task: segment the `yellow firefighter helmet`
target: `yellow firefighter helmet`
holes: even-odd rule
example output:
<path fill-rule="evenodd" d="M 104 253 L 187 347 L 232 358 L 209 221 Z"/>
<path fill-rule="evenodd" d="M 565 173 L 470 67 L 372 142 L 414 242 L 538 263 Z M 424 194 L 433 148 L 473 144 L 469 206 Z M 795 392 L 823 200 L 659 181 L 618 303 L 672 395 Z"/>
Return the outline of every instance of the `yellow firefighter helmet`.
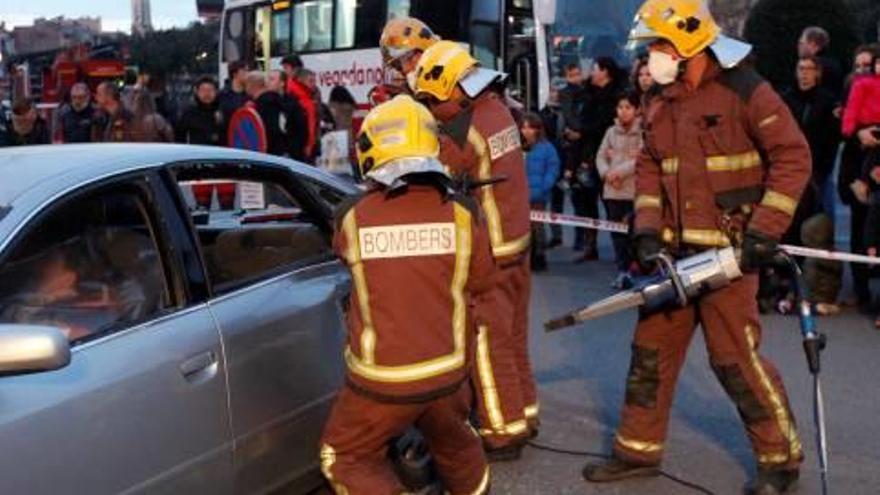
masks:
<path fill-rule="evenodd" d="M 491 84 L 506 79 L 506 74 L 480 67 L 478 62 L 461 44 L 450 41 L 440 41 L 426 51 L 418 62 L 414 77 L 411 83 L 413 91 L 417 98 L 429 96 L 443 102 L 448 101 L 452 96 L 456 85 L 460 85 L 467 96 L 474 98 Z"/>
<path fill-rule="evenodd" d="M 663 39 L 671 43 L 682 57 L 691 58 L 706 49 L 716 41 L 721 31 L 704 0 L 647 0 L 637 13 L 634 25 L 629 37 L 630 42 L 637 44 Z"/>
<path fill-rule="evenodd" d="M 423 52 L 438 42 L 440 38 L 423 22 L 415 18 L 402 17 L 389 20 L 383 30 L 380 40 L 380 48 L 385 65 L 390 65 L 397 60 L 415 50 L 419 50 Z"/>
<path fill-rule="evenodd" d="M 444 168 L 438 160 L 439 152 L 438 126 L 432 114 L 423 106 L 407 95 L 401 95 L 376 107 L 368 114 L 363 123 L 357 139 L 357 153 L 358 163 L 362 176 L 390 186 L 401 177 L 408 174 L 433 172 L 446 174 Z"/>

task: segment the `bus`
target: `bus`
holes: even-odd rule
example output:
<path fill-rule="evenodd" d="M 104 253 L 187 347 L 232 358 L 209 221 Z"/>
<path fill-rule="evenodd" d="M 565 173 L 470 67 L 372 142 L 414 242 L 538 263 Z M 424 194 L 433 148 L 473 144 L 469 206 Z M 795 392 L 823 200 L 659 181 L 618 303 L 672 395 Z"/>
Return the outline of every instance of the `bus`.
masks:
<path fill-rule="evenodd" d="M 442 38 L 466 43 L 483 66 L 509 73 L 509 94 L 530 109 L 542 108 L 549 93 L 549 76 L 544 26 L 540 15 L 553 0 L 339 0 L 228 0 L 223 12 L 220 45 L 220 81 L 228 80 L 228 63 L 245 60 L 251 68 L 263 70 L 279 69 L 284 56 L 295 53 L 301 57 L 305 66 L 316 73 L 317 83 L 326 102 L 332 87 L 345 86 L 363 108 L 367 108 L 370 90 L 386 81 L 378 42 L 386 21 L 399 16 L 415 17 L 424 21 Z"/>

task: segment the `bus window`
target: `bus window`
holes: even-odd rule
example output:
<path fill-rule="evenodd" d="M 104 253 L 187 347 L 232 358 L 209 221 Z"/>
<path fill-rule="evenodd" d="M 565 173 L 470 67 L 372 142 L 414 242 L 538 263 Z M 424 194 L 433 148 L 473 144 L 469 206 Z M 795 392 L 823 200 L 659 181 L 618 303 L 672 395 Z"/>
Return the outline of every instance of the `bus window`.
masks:
<path fill-rule="evenodd" d="M 271 57 L 282 57 L 289 54 L 291 50 L 291 17 L 290 2 L 277 2 L 273 5 L 271 38 Z"/>
<path fill-rule="evenodd" d="M 410 0 L 410 16 L 420 19 L 433 29 L 435 34 L 444 39 L 460 41 L 468 41 L 468 15 L 470 11 L 470 1 L 445 2 L 441 9 L 435 0 Z M 475 5 L 485 3 L 475 0 Z"/>
<path fill-rule="evenodd" d="M 376 48 L 384 25 L 384 17 L 380 14 L 383 12 L 385 0 L 337 0 L 336 15 L 335 49 L 364 48 Z"/>
<path fill-rule="evenodd" d="M 247 52 L 247 37 L 245 32 L 246 16 L 246 11 L 242 9 L 228 11 L 225 23 L 225 30 L 223 44 L 223 60 L 228 63 L 235 62 L 242 60 Z"/>
<path fill-rule="evenodd" d="M 357 0 L 339 0 L 336 7 L 335 34 L 334 48 L 338 49 L 353 48 L 355 43 L 355 36 L 357 5 Z"/>
<path fill-rule="evenodd" d="M 295 52 L 312 52 L 328 50 L 332 48 L 333 8 L 333 0 L 310 0 L 306 2 L 295 4 L 294 9 L 293 48 Z"/>
<path fill-rule="evenodd" d="M 532 8 L 532 0 L 512 0 L 512 7 L 516 9 L 526 9 L 531 10 Z"/>
<path fill-rule="evenodd" d="M 269 66 L 269 62 L 271 55 L 271 33 L 270 31 L 272 19 L 272 12 L 270 7 L 258 7 L 255 11 L 254 27 L 255 39 L 255 60 L 257 64 L 257 68 L 261 70 L 267 70 Z"/>
<path fill-rule="evenodd" d="M 395 18 L 406 17 L 410 17 L 410 8 L 411 0 L 388 0 L 387 20 L 390 20 Z"/>
<path fill-rule="evenodd" d="M 480 22 L 472 24 L 470 32 L 470 39 L 472 46 L 474 56 L 480 63 L 484 67 L 491 69 L 498 69 L 498 60 L 500 52 L 499 41 L 499 30 L 497 25 Z"/>

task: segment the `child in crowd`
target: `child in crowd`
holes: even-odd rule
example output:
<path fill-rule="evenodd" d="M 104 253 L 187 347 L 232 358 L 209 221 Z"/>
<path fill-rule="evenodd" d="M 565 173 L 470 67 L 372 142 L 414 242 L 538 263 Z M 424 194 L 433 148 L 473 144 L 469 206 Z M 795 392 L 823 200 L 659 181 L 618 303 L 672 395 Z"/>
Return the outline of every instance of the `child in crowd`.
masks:
<path fill-rule="evenodd" d="M 626 222 L 633 213 L 634 209 L 636 160 L 643 146 L 642 129 L 640 114 L 640 98 L 637 93 L 630 91 L 618 97 L 615 125 L 607 131 L 597 155 L 597 169 L 604 182 L 603 197 L 609 221 Z M 632 257 L 629 251 L 629 240 L 627 235 L 614 233 L 612 237 L 615 253 L 618 275 L 612 286 L 617 289 L 629 288 L 632 283 L 630 272 Z"/>
<path fill-rule="evenodd" d="M 523 138 L 523 146 L 526 157 L 526 170 L 530 192 L 530 203 L 533 210 L 543 211 L 546 207 L 560 172 L 560 161 L 557 151 L 547 138 L 542 117 L 534 113 L 530 113 L 524 116 L 520 130 Z M 545 233 L 543 224 L 532 223 L 532 241 L 531 262 L 533 271 L 545 271 L 547 266 L 545 254 Z"/>

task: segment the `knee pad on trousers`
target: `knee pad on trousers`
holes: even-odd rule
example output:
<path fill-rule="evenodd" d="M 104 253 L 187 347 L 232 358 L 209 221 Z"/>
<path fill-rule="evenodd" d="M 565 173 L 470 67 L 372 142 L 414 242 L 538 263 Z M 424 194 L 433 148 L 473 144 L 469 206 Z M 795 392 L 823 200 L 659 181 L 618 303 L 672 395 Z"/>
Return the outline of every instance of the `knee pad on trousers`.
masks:
<path fill-rule="evenodd" d="M 739 366 L 735 364 L 722 366 L 718 365 L 712 365 L 713 370 L 721 383 L 723 387 L 734 402 L 743 420 L 747 424 L 754 424 L 771 419 L 769 411 L 762 405 L 757 396 L 751 388 L 745 378 Z"/>
<path fill-rule="evenodd" d="M 652 408 L 656 406 L 660 380 L 659 373 L 659 354 L 658 350 L 633 345 L 630 369 L 628 374 L 626 390 L 626 405 L 646 408 Z"/>

